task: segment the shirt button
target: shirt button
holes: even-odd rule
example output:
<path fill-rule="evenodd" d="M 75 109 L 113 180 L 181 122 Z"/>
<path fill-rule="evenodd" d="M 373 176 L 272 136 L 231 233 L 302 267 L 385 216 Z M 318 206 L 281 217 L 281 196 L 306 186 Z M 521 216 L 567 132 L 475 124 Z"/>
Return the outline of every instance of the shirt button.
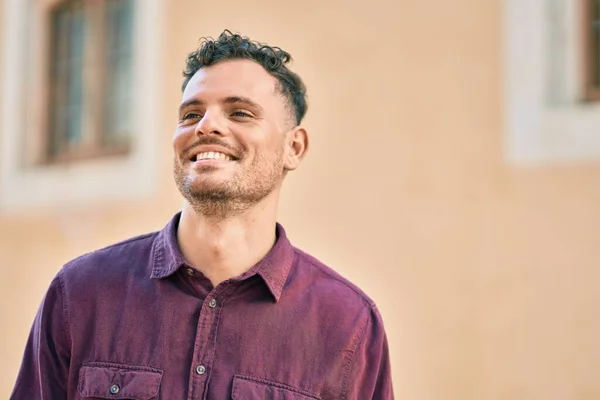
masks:
<path fill-rule="evenodd" d="M 186 268 L 186 273 L 191 276 L 192 275 L 194 275 L 194 270 L 191 268 Z"/>
<path fill-rule="evenodd" d="M 211 308 L 215 308 L 217 304 L 217 302 L 214 298 L 209 301 L 209 307 Z"/>
<path fill-rule="evenodd" d="M 110 393 L 114 395 L 118 394 L 120 390 L 120 387 L 117 385 L 115 384 L 110 387 Z"/>
<path fill-rule="evenodd" d="M 196 372 L 198 375 L 202 375 L 205 374 L 206 370 L 206 368 L 202 365 L 198 365 L 196 368 Z"/>

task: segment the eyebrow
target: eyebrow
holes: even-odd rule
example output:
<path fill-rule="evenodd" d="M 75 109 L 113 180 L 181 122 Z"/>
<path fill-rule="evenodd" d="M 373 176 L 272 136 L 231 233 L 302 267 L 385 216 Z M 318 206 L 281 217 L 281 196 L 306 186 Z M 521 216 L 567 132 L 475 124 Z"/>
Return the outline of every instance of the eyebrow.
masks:
<path fill-rule="evenodd" d="M 263 111 L 263 107 L 254 101 L 249 98 L 240 96 L 230 96 L 221 100 L 222 103 L 229 104 L 244 104 L 261 112 Z M 203 101 L 196 99 L 190 99 L 185 101 L 180 105 L 179 109 L 180 113 L 185 109 L 191 106 L 199 106 L 205 104 Z"/>

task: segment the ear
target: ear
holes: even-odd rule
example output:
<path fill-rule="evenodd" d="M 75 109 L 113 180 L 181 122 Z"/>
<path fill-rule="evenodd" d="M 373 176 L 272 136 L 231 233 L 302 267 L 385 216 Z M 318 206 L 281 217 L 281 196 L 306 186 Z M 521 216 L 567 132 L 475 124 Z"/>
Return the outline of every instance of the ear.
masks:
<path fill-rule="evenodd" d="M 284 167 L 285 171 L 291 171 L 296 169 L 300 164 L 307 152 L 309 143 L 307 131 L 302 126 L 297 126 L 286 133 L 284 153 Z"/>

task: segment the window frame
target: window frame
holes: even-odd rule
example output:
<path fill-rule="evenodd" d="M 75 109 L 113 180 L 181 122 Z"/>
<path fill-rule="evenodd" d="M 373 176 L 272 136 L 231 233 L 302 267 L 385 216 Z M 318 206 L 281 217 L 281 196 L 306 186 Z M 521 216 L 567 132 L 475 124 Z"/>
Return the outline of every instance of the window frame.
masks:
<path fill-rule="evenodd" d="M 48 95 L 46 99 L 47 120 L 44 125 L 42 153 L 35 157 L 40 164 L 79 162 L 85 160 L 113 156 L 122 156 L 127 154 L 132 150 L 128 139 L 122 143 L 110 144 L 103 143 L 103 134 L 106 129 L 104 116 L 106 111 L 106 80 L 109 73 L 106 63 L 108 55 L 106 50 L 106 26 L 107 6 L 105 1 L 80 0 L 88 27 L 92 27 L 94 32 L 84 36 L 83 96 L 86 100 L 82 109 L 82 138 L 80 144 L 72 150 L 66 147 L 54 154 L 51 149 L 51 143 L 57 139 L 57 133 L 54 129 L 53 115 L 50 108 L 56 93 L 56 85 L 52 84 L 54 80 L 52 65 L 47 63 L 46 84 L 48 88 Z M 44 10 L 46 20 L 48 60 L 52 60 L 56 52 L 56 46 L 53 22 L 53 14 L 62 7 L 68 7 L 73 0 L 53 0 Z M 95 14 L 90 7 L 98 7 Z M 99 112 L 90 112 L 95 109 Z"/>

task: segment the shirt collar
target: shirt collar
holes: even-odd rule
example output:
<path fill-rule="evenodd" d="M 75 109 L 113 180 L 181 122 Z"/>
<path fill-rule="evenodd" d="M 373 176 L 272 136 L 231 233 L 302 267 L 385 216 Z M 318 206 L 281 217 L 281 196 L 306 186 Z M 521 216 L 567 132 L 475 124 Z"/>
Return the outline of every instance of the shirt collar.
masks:
<path fill-rule="evenodd" d="M 280 298 L 294 259 L 294 249 L 289 240 L 283 227 L 277 222 L 276 227 L 276 242 L 269 252 L 261 261 L 248 271 L 231 280 L 241 281 L 256 275 L 260 276 L 267 286 L 276 303 Z M 158 234 L 154 242 L 151 278 L 162 279 L 170 276 L 187 263 L 181 252 L 177 238 L 177 230 L 181 213 L 179 211 L 171 220 Z"/>

